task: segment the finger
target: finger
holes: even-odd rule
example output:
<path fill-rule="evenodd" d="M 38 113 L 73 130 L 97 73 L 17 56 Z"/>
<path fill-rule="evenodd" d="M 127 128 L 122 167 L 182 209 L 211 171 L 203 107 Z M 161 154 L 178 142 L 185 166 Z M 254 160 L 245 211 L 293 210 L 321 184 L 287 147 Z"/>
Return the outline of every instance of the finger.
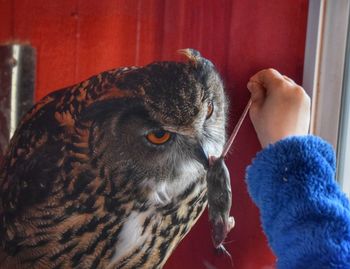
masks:
<path fill-rule="evenodd" d="M 275 89 L 278 89 L 285 80 L 283 76 L 277 70 L 270 68 L 269 69 L 265 69 L 256 73 L 252 78 L 251 76 L 250 81 L 254 81 L 261 84 L 267 91 Z"/>

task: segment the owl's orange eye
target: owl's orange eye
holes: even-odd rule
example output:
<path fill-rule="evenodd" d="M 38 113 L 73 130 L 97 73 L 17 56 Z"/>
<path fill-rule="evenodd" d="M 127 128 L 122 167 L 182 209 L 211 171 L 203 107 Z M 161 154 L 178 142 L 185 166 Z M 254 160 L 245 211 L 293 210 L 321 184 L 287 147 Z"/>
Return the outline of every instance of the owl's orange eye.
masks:
<path fill-rule="evenodd" d="M 214 109 L 214 106 L 212 102 L 209 102 L 208 105 L 208 109 L 206 117 L 206 119 L 209 119 L 213 113 Z"/>
<path fill-rule="evenodd" d="M 159 145 L 166 143 L 171 137 L 171 134 L 168 132 L 161 130 L 157 131 L 151 132 L 146 135 L 146 137 L 152 144 Z"/>

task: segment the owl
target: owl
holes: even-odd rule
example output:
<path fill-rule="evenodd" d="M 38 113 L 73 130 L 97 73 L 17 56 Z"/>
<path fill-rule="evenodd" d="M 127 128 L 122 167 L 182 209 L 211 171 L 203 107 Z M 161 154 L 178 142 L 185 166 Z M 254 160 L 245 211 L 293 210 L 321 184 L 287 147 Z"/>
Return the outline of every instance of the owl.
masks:
<path fill-rule="evenodd" d="M 222 81 L 213 64 L 193 49 L 186 49 L 181 51 L 188 59 L 182 62 L 155 62 L 143 67 L 125 67 L 104 72 L 76 85 L 53 92 L 41 100 L 25 115 L 16 131 L 1 165 L 0 180 L 0 268 L 28 268 L 53 269 L 66 268 L 162 268 L 172 252 L 196 222 L 207 204 L 207 193 L 206 176 L 208 165 L 208 156 L 217 156 L 221 153 L 225 140 L 225 124 L 227 104 Z"/>

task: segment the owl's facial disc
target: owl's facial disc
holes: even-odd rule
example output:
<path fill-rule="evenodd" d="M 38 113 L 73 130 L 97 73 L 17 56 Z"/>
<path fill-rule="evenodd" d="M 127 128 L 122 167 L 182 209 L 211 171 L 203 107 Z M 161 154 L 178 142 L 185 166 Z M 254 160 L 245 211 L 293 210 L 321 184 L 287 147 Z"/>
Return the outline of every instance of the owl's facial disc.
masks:
<path fill-rule="evenodd" d="M 191 65 L 183 63 L 163 62 L 152 64 L 140 69 L 135 69 L 125 74 L 122 79 L 118 80 L 117 87 L 128 91 L 135 90 L 141 95 L 131 98 L 119 99 L 109 104 L 110 114 L 101 112 L 101 126 L 97 130 L 103 130 L 101 136 L 93 134 L 94 140 L 93 145 L 98 148 L 93 150 L 99 158 L 104 160 L 112 170 L 126 173 L 133 180 L 160 182 L 186 181 L 186 184 L 203 175 L 208 165 L 208 155 L 218 156 L 222 152 L 222 148 L 225 141 L 225 119 L 226 101 L 221 80 L 215 70 L 200 70 Z M 101 111 L 107 108 L 107 104 L 102 107 Z"/>

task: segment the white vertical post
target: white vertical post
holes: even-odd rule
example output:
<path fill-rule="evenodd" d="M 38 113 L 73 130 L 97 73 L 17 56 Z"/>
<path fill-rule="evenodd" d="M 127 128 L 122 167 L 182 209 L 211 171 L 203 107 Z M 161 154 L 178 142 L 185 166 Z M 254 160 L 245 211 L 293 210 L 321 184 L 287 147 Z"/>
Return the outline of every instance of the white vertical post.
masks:
<path fill-rule="evenodd" d="M 303 87 L 309 91 L 309 93 L 312 97 L 312 110 L 310 131 L 313 134 L 320 136 L 332 144 L 336 148 L 337 144 L 340 110 L 342 83 L 343 85 L 344 64 L 349 13 L 349 0 L 310 0 L 307 36 L 307 41 L 305 54 L 304 75 Z"/>

